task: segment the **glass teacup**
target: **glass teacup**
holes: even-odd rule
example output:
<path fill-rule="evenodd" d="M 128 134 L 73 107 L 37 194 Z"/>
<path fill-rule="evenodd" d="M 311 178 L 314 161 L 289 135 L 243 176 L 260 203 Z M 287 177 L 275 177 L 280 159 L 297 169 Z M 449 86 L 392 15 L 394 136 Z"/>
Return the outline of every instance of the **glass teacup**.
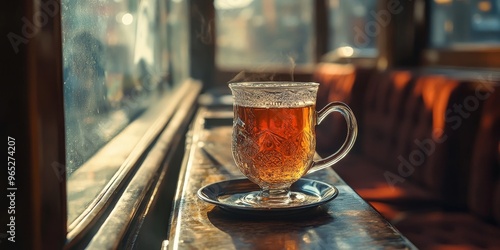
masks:
<path fill-rule="evenodd" d="M 306 174 L 314 172 L 331 166 L 343 158 L 351 150 L 357 135 L 357 122 L 351 110 L 346 104 L 339 102 L 331 102 L 320 111 L 316 112 L 316 98 L 319 84 L 312 82 L 240 82 L 229 84 L 234 100 L 234 113 L 232 139 L 232 154 L 237 166 L 246 177 L 260 187 L 260 191 L 248 193 L 241 198 L 242 202 L 253 207 L 286 207 L 303 204 L 308 198 L 300 192 L 290 192 L 290 186 Z M 331 112 L 340 112 L 346 120 L 348 129 L 345 142 L 337 152 L 323 159 L 316 161 L 314 159 L 316 144 L 315 126 L 321 122 Z"/>

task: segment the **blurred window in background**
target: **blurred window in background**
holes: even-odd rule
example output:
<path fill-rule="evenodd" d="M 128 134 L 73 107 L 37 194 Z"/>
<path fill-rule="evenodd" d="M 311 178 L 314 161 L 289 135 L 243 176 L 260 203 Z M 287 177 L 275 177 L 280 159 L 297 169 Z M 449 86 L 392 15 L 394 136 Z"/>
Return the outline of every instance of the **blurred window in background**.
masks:
<path fill-rule="evenodd" d="M 68 211 L 68 225 L 80 217 L 85 217 L 82 213 L 92 207 L 96 197 L 102 197 L 109 187 L 110 180 L 115 180 L 120 168 L 125 162 L 154 122 L 155 116 L 133 123 L 161 102 L 163 96 L 177 90 L 181 78 L 186 78 L 188 73 L 188 49 L 187 8 L 186 1 L 178 0 L 167 1 L 153 0 L 100 0 L 78 1 L 63 0 L 61 4 L 62 17 L 64 98 L 66 138 L 66 161 L 64 173 L 67 177 Z M 104 147 L 112 142 L 114 146 L 103 154 Z M 118 135 L 125 132 L 130 133 L 118 141 Z"/>
<path fill-rule="evenodd" d="M 215 0 L 214 5 L 216 13 L 216 63 L 219 68 L 230 69 L 249 69 L 265 70 L 269 68 L 274 69 L 281 69 L 293 67 L 312 66 L 315 60 L 314 43 L 314 26 L 313 17 L 314 9 L 312 0 Z"/>
<path fill-rule="evenodd" d="M 468 0 L 464 1 L 442 0 L 433 0 L 431 3 L 431 14 L 430 37 L 431 46 L 435 48 L 446 48 L 494 47 L 498 47 L 500 43 L 500 0 Z"/>
<path fill-rule="evenodd" d="M 382 17 L 377 19 L 376 17 L 389 12 L 385 9 L 383 13 L 377 11 L 377 1 L 369 0 L 328 0 L 329 18 L 329 37 L 328 50 L 333 51 L 340 57 L 376 57 L 378 54 L 376 46 L 377 44 L 377 37 L 383 28 L 389 24 L 386 23 L 387 19 Z"/>

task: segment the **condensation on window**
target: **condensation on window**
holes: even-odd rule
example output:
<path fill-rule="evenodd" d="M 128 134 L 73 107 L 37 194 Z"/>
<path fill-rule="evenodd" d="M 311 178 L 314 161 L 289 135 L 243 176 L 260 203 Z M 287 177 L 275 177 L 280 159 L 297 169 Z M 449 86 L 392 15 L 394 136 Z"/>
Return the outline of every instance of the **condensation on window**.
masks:
<path fill-rule="evenodd" d="M 73 172 L 136 117 L 141 114 L 149 104 L 150 96 L 157 91 L 168 68 L 167 60 L 163 60 L 165 51 L 160 48 L 160 42 L 166 40 L 158 30 L 161 23 L 157 0 L 132 1 L 106 0 L 72 1 L 67 0 L 62 2 L 63 45 L 64 68 L 63 66 L 66 133 L 66 166 L 68 176 Z"/>
<path fill-rule="evenodd" d="M 85 216 L 84 212 L 100 193 L 105 192 L 105 188 L 155 121 L 154 110 L 163 109 L 164 98 L 175 89 L 180 79 L 188 77 L 188 65 L 187 54 L 188 49 L 187 8 L 186 0 L 163 1 L 159 0 L 93 0 L 83 1 L 63 0 L 61 4 L 63 43 L 63 82 L 66 140 L 66 158 L 65 171 L 67 179 L 68 225 L 70 230 L 73 222 L 80 216 Z M 174 15 L 169 12 L 169 7 L 182 12 Z M 169 40 L 169 28 L 173 35 L 180 38 Z M 172 42 L 184 42 L 173 47 Z"/>

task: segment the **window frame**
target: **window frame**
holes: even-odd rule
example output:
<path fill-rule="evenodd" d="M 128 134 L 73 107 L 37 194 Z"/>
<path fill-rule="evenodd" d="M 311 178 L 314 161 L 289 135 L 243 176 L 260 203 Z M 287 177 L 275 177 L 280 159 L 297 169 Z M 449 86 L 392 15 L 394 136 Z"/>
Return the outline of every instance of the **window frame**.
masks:
<path fill-rule="evenodd" d="M 1 13 L 8 21 L 2 28 L 2 34 L 7 35 L 12 34 L 17 35 L 21 42 L 12 44 L 9 39 L 3 39 L 5 51 L 4 60 L 10 62 L 1 67 L 7 71 L 3 75 L 8 83 L 2 98 L 9 110 L 1 116 L 6 118 L 7 136 L 15 137 L 16 145 L 16 203 L 16 231 L 15 246 L 21 249 L 62 249 L 66 238 L 66 225 L 65 180 L 61 179 L 59 169 L 52 167 L 65 162 L 65 152 L 63 102 L 61 20 L 59 12 L 54 13 L 53 18 L 47 18 L 45 24 L 29 32 L 27 26 L 30 19 L 25 17 L 47 14 L 41 5 L 37 5 L 31 0 L 4 2 Z M 51 0 L 56 6 L 60 6 L 60 0 Z"/>
<path fill-rule="evenodd" d="M 149 208 L 145 208 L 143 203 L 155 201 L 159 198 L 158 192 L 152 191 L 166 179 L 171 181 L 177 178 L 176 171 L 180 166 L 180 161 L 166 157 L 173 151 L 182 146 L 183 130 L 191 119 L 193 111 L 196 107 L 196 97 L 200 94 L 201 86 L 200 82 L 188 79 L 184 79 L 180 85 L 170 89 L 170 93 L 165 93 L 159 103 L 152 105 L 154 110 L 158 106 L 168 107 L 156 113 L 156 118 L 130 153 L 109 182 L 92 203 L 93 207 L 87 209 L 86 213 L 79 216 L 77 221 L 72 222 L 67 233 L 67 241 L 66 248 L 115 248 L 124 244 L 132 244 L 136 242 L 125 241 L 125 236 L 139 230 L 143 226 L 141 222 L 149 213 Z M 173 199 L 174 191 L 168 192 L 165 199 Z M 168 213 L 170 206 L 165 206 L 163 212 Z M 168 171 L 173 176 L 165 176 Z"/>
<path fill-rule="evenodd" d="M 493 48 L 464 48 L 440 49 L 428 48 L 423 51 L 423 64 L 427 66 L 461 67 L 474 68 L 481 68 L 496 69 L 500 68 L 500 46 Z"/>
<path fill-rule="evenodd" d="M 5 85 L 6 90 L 2 94 L 2 104 L 9 109 L 2 110 L 1 116 L 6 118 L 5 135 L 15 138 L 17 148 L 16 155 L 16 196 L 16 236 L 14 246 L 21 249 L 56 249 L 85 248 L 95 239 L 106 244 L 121 244 L 124 236 L 138 231 L 150 211 L 149 204 L 158 203 L 160 187 L 165 186 L 164 180 L 173 181 L 177 179 L 175 169 L 180 167 L 182 161 L 171 155 L 184 149 L 185 132 L 197 106 L 196 100 L 201 91 L 201 82 L 186 79 L 171 95 L 179 95 L 172 99 L 179 101 L 176 106 L 172 104 L 169 117 L 161 117 L 150 129 L 156 130 L 149 141 L 137 152 L 142 156 L 132 163 L 133 167 L 119 182 L 110 197 L 100 209 L 88 214 L 92 218 L 68 239 L 66 174 L 65 170 L 66 154 L 63 89 L 63 68 L 61 16 L 61 0 L 48 0 L 40 3 L 30 0 L 5 2 L 0 12 L 5 19 L 9 21 L 0 26 L 3 34 L 9 39 L 9 34 L 15 34 L 16 40 L 2 39 L 6 53 L 4 59 L 10 63 L 1 68 L 6 70 L 4 75 L 6 82 L 13 83 Z M 103 226 L 109 229 L 109 222 L 117 218 L 113 213 L 124 207 L 118 204 L 125 204 L 130 212 L 131 217 L 118 217 L 124 226 L 121 230 L 112 232 L 116 237 L 108 237 L 111 230 L 105 231 L 104 237 L 99 237 L 99 228 Z M 31 33 L 26 32 L 27 22 L 38 16 L 46 16 Z M 131 185 L 138 182 L 133 178 L 140 178 L 141 187 L 130 191 Z M 134 202 L 122 199 L 124 194 L 134 195 Z M 9 204 L 6 195 L 1 201 Z M 173 199 L 175 189 L 168 193 Z M 48 4 L 53 12 L 46 12 Z M 163 208 L 170 209 L 167 203 Z M 172 177 L 165 174 L 172 173 Z"/>
<path fill-rule="evenodd" d="M 176 182 L 178 174 L 166 176 L 166 172 L 173 173 L 180 168 L 180 162 L 172 161 L 168 156 L 173 154 L 177 148 L 183 146 L 184 131 L 191 120 L 197 107 L 196 101 L 202 86 L 196 81 L 186 81 L 180 90 L 172 94 L 178 95 L 174 99 L 179 104 L 166 109 L 172 111 L 166 122 L 156 122 L 157 128 L 153 125 L 150 129 L 156 132 L 155 140 L 137 153 L 142 155 L 136 164 L 135 168 L 128 171 L 131 177 L 121 180 L 122 187 L 116 186 L 111 202 L 105 201 L 110 208 L 106 209 L 104 218 L 97 231 L 92 236 L 88 243 L 84 242 L 86 248 L 95 249 L 113 249 L 125 247 L 126 245 L 133 246 L 135 242 L 125 239 L 125 235 L 132 234 L 135 238 L 138 230 L 136 225 L 133 233 L 128 231 L 131 227 L 148 214 L 148 204 L 156 199 L 173 199 L 174 191 L 166 197 L 158 196 L 156 192 L 150 192 L 159 184 L 158 180 L 168 180 Z M 169 211 L 171 207 L 165 207 L 164 214 Z"/>
<path fill-rule="evenodd" d="M 170 93 L 165 94 L 160 102 L 152 106 L 153 111 L 163 106 L 169 107 L 154 113 L 156 118 L 134 147 L 131 152 L 124 152 L 128 157 L 117 170 L 98 196 L 93 198 L 88 208 L 69 225 L 67 234 L 68 248 L 76 245 L 87 244 L 107 245 L 112 244 L 111 239 L 123 238 L 124 231 L 117 230 L 116 224 L 129 225 L 132 221 L 126 221 L 127 216 L 123 215 L 123 211 L 134 215 L 141 204 L 137 203 L 146 199 L 145 192 L 154 185 L 153 180 L 157 177 L 155 173 L 159 174 L 169 169 L 160 169 L 163 158 L 155 149 L 163 144 L 163 153 L 166 154 L 176 147 L 180 140 L 171 135 L 163 137 L 163 133 L 171 133 L 181 131 L 179 124 L 184 124 L 191 119 L 191 109 L 196 109 L 196 97 L 201 89 L 201 84 L 196 81 L 187 80 Z M 92 239 L 86 239 L 88 233 L 96 229 L 96 227 L 100 227 L 98 231 L 94 233 Z M 108 229 L 104 237 L 98 236 L 103 227 Z M 104 145 L 103 150 L 112 150 L 113 145 Z M 120 133 L 115 137 L 126 136 L 127 130 Z M 129 196 L 134 196 L 134 200 L 126 200 Z M 141 123 L 141 116 L 136 121 Z M 105 156 L 97 160 L 105 160 Z M 151 162 L 157 162 L 153 167 Z M 104 247 L 95 247 L 99 250 Z M 185 120 L 180 120 L 181 115 Z M 139 178 L 140 182 L 134 181 Z M 134 189 L 130 190 L 132 185 Z M 99 240 L 93 239 L 97 237 Z M 149 178 L 142 177 L 149 176 Z"/>

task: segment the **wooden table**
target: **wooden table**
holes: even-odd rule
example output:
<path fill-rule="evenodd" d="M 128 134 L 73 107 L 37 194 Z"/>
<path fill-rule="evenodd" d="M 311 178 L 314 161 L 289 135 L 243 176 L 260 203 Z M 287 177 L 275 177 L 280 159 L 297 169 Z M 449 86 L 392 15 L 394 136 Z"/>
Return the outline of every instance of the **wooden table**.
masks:
<path fill-rule="evenodd" d="M 330 168 L 306 176 L 306 178 L 320 180 L 335 186 L 339 191 L 339 195 L 333 200 L 319 207 L 290 217 L 272 218 L 251 217 L 233 214 L 200 200 L 195 193 L 203 186 L 215 182 L 243 177 L 233 162 L 230 149 L 232 116 L 232 107 L 201 107 L 188 134 L 187 151 L 181 171 L 173 214 L 169 226 L 169 238 L 164 245 L 169 249 L 361 249 L 417 249 L 414 245 L 409 241 L 366 202 L 361 198 Z"/>

